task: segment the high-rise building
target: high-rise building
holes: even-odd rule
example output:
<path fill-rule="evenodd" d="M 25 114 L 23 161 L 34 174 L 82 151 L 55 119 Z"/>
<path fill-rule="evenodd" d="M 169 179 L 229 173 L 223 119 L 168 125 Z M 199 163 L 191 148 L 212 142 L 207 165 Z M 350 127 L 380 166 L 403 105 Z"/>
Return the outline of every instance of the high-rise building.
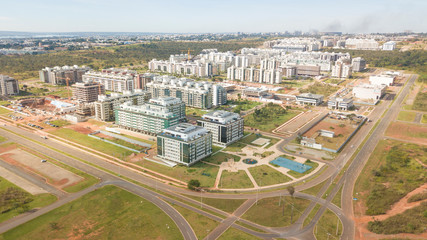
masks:
<path fill-rule="evenodd" d="M 95 116 L 97 120 L 106 121 L 111 121 L 115 120 L 115 116 L 114 109 L 118 107 L 125 102 L 131 102 L 132 105 L 141 105 L 148 101 L 151 97 L 151 94 L 147 92 L 140 89 L 136 89 L 134 93 L 127 91 L 122 94 L 113 93 L 109 96 L 105 95 L 98 95 L 98 101 L 95 102 Z"/>
<path fill-rule="evenodd" d="M 347 64 L 340 60 L 338 60 L 334 66 L 333 65 L 331 75 L 332 77 L 341 78 L 347 78 L 351 76 L 351 74 L 352 68 L 350 64 Z"/>
<path fill-rule="evenodd" d="M 359 72 L 365 70 L 366 66 L 366 62 L 363 58 L 359 57 L 357 57 L 352 59 L 352 71 L 355 72 Z"/>
<path fill-rule="evenodd" d="M 163 159 L 175 162 L 189 166 L 208 156 L 212 153 L 212 133 L 202 127 L 193 125 L 186 123 L 182 123 L 163 130 L 162 132 L 157 135 L 157 156 Z"/>
<path fill-rule="evenodd" d="M 103 72 L 98 72 L 90 71 L 83 75 L 83 82 L 95 82 L 99 83 L 103 85 L 107 91 L 117 92 L 134 91 L 134 80 L 136 73 L 135 71 L 130 71 L 118 69 L 105 69 L 101 71 Z"/>
<path fill-rule="evenodd" d="M 184 102 L 187 107 L 192 107 L 206 109 L 212 108 L 212 106 L 221 105 L 226 103 L 226 91 L 222 86 L 218 85 L 214 88 L 215 84 L 204 82 L 195 82 L 194 80 L 183 78 L 179 79 L 171 76 L 157 76 L 159 77 L 154 77 L 153 81 L 147 84 L 146 88 L 151 94 L 153 98 L 166 97 L 173 97 L 178 98 Z"/>
<path fill-rule="evenodd" d="M 11 77 L 4 75 L 0 75 L 0 95 L 15 95 L 19 94 L 19 85 L 17 80 Z"/>
<path fill-rule="evenodd" d="M 203 127 L 212 133 L 212 138 L 213 144 L 221 146 L 226 146 L 242 138 L 244 130 L 244 121 L 239 114 L 220 110 L 208 113 L 202 116 L 202 119 L 198 120 L 197 122 L 199 126 Z"/>
<path fill-rule="evenodd" d="M 148 134 L 152 135 L 156 135 L 164 129 L 174 125 L 178 124 L 180 119 L 178 115 L 177 115 L 172 112 L 165 106 L 154 104 L 146 104 L 138 106 L 134 105 L 130 102 L 126 102 L 115 109 L 115 121 L 118 126 L 134 131 L 142 132 Z"/>
<path fill-rule="evenodd" d="M 145 86 L 154 79 L 155 76 L 160 76 L 157 74 L 149 73 L 146 73 L 142 74 L 137 74 L 134 79 L 135 80 L 135 84 L 134 85 L 135 89 L 145 89 Z"/>
<path fill-rule="evenodd" d="M 105 90 L 104 86 L 98 83 L 91 82 L 83 83 L 79 82 L 73 85 L 72 86 L 73 98 L 78 101 L 85 103 L 88 103 L 97 101 L 99 95 L 105 94 Z"/>
<path fill-rule="evenodd" d="M 39 71 L 40 80 L 46 83 L 48 83 L 56 85 L 66 85 L 68 79 L 68 84 L 70 85 L 78 82 L 82 82 L 83 81 L 83 77 L 82 76 L 87 72 L 91 70 L 89 67 L 84 66 L 80 67 L 76 65 L 72 66 L 68 66 L 58 67 L 58 66 L 51 68 L 47 67 Z"/>

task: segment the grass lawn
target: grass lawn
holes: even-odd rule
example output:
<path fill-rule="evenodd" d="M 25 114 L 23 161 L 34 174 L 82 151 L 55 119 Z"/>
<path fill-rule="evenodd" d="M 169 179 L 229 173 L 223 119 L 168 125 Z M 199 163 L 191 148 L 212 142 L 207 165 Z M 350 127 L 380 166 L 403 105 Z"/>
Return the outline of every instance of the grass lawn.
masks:
<path fill-rule="evenodd" d="M 185 109 L 186 115 L 193 116 L 201 117 L 203 115 L 211 111 L 209 110 L 204 110 L 196 108 L 186 107 L 186 111 Z"/>
<path fill-rule="evenodd" d="M 242 152 L 242 147 L 243 149 L 246 145 L 247 144 L 240 142 L 242 141 L 239 141 L 235 142 L 225 148 L 224 151 L 233 152 Z"/>
<path fill-rule="evenodd" d="M 196 179 L 200 181 L 202 187 L 214 187 L 215 180 L 219 170 L 219 167 L 214 166 L 200 162 L 199 162 L 189 167 L 176 165 L 174 168 L 155 163 L 147 160 L 144 160 L 136 163 L 144 167 L 180 180 L 186 182 L 192 179 Z"/>
<path fill-rule="evenodd" d="M 1 177 L 0 178 L 0 198 L 2 199 L 7 196 L 6 191 L 8 188 L 12 188 L 16 189 L 15 198 L 14 196 L 14 201 L 2 201 L 0 208 L 1 212 L 0 213 L 0 223 L 7 220 L 19 215 L 29 210 L 46 206 L 51 204 L 57 200 L 56 196 L 48 193 L 44 193 L 35 195 L 32 195 L 24 190 L 20 188 L 12 183 Z M 18 199 L 27 202 L 20 206 L 13 206 L 16 200 L 18 203 Z M 19 194 L 19 198 L 16 197 L 17 194 Z"/>
<path fill-rule="evenodd" d="M 398 115 L 397 120 L 404 121 L 412 122 L 414 121 L 416 116 L 416 112 L 402 111 L 400 111 Z"/>
<path fill-rule="evenodd" d="M 343 186 L 341 186 L 339 190 L 332 200 L 332 203 L 339 207 L 340 209 L 341 207 L 341 202 L 342 190 Z"/>
<path fill-rule="evenodd" d="M 263 138 L 270 139 L 270 143 L 266 146 L 263 148 L 268 148 L 273 145 L 280 141 L 280 139 L 270 137 L 262 135 L 263 134 L 253 134 L 252 132 L 252 134 L 242 139 L 240 142 L 247 144 L 254 145 L 252 146 L 257 146 L 257 145 L 251 143 L 255 140 L 259 138 Z"/>
<path fill-rule="evenodd" d="M 217 227 L 220 223 L 213 220 L 207 217 L 192 211 L 180 206 L 174 204 L 173 207 L 186 219 L 193 229 L 198 239 L 203 239 L 213 230 Z"/>
<path fill-rule="evenodd" d="M 133 153 L 132 151 L 114 145 L 97 139 L 92 138 L 86 135 L 67 128 L 60 128 L 62 129 L 57 129 L 49 133 L 60 137 L 77 143 L 86 146 L 88 146 L 96 150 L 112 156 L 119 156 L 123 155 L 127 156 Z"/>
<path fill-rule="evenodd" d="M 0 114 L 4 114 L 12 112 L 12 111 L 9 110 L 2 107 L 0 107 Z"/>
<path fill-rule="evenodd" d="M 206 204 L 224 211 L 229 213 L 233 213 L 238 207 L 246 201 L 246 199 L 229 199 L 209 198 L 203 198 L 202 200 L 204 204 Z M 195 200 L 200 201 L 200 197 L 198 196 L 184 195 L 187 197 L 191 198 Z"/>
<path fill-rule="evenodd" d="M 0 136 L 0 142 L 3 142 L 7 140 L 7 138 L 2 136 Z"/>
<path fill-rule="evenodd" d="M 214 154 L 204 159 L 203 160 L 203 161 L 219 165 L 223 162 L 227 162 L 230 158 L 234 159 L 235 162 L 237 162 L 241 159 L 239 158 L 241 157 L 233 155 L 221 152 Z"/>
<path fill-rule="evenodd" d="M 120 135 L 124 137 L 125 137 L 139 141 L 153 145 L 157 144 L 156 143 L 156 141 L 152 141 L 145 139 L 141 138 L 128 135 L 122 134 L 118 134 Z M 155 139 L 155 137 L 152 137 L 152 139 Z"/>
<path fill-rule="evenodd" d="M 237 172 L 233 172 L 223 171 L 221 177 L 221 178 L 219 186 L 220 188 L 233 189 L 250 188 L 254 187 L 252 183 L 244 170 L 240 170 Z"/>
<path fill-rule="evenodd" d="M 254 167 L 248 168 L 249 171 L 259 186 L 265 186 L 288 182 L 292 180 L 292 179 L 278 171 L 267 165 L 262 165 Z"/>
<path fill-rule="evenodd" d="M 416 188 L 427 182 L 427 177 L 423 168 L 415 159 L 423 163 L 427 163 L 427 155 L 425 154 L 426 148 L 422 146 L 402 142 L 393 140 L 381 140 L 375 148 L 363 170 L 364 174 L 359 175 L 355 185 L 354 193 L 358 193 L 358 198 L 367 208 L 366 215 L 374 215 L 383 214 L 392 207 L 390 206 L 398 201 L 408 193 L 412 191 Z"/>
<path fill-rule="evenodd" d="M 56 125 L 60 127 L 66 126 L 71 124 L 70 122 L 66 120 L 59 119 L 57 120 L 50 121 L 50 123 Z"/>
<path fill-rule="evenodd" d="M 304 86 L 308 84 L 313 82 L 313 80 L 283 80 L 280 84 L 280 85 L 284 85 L 284 87 L 293 88 L 299 88 Z"/>
<path fill-rule="evenodd" d="M 414 105 L 404 105 L 401 107 L 405 110 L 413 110 L 412 107 Z"/>
<path fill-rule="evenodd" d="M 212 145 L 212 153 L 214 153 L 220 151 L 223 147 L 218 146 L 214 145 Z"/>
<path fill-rule="evenodd" d="M 292 199 L 289 195 L 285 197 L 282 197 L 282 201 L 279 207 L 279 197 L 266 198 L 258 200 L 258 204 L 254 205 L 241 217 L 245 219 L 264 226 L 271 227 L 282 227 L 291 225 L 291 203 L 294 206 L 292 224 L 300 217 L 303 212 L 305 208 L 307 208 L 310 202 L 309 200 L 297 198 Z M 283 207 L 283 198 L 285 200 L 285 204 Z"/>
<path fill-rule="evenodd" d="M 245 100 L 228 100 L 226 105 L 222 105 L 217 108 L 217 110 L 224 110 L 232 112 L 240 113 L 242 111 L 246 111 L 251 109 L 262 104 L 262 103 L 254 101 L 252 101 L 244 99 Z"/>
<path fill-rule="evenodd" d="M 304 226 L 308 225 L 314 217 L 316 213 L 317 213 L 320 208 L 320 206 L 321 205 L 317 204 L 315 206 L 309 214 L 305 219 L 303 225 Z"/>
<path fill-rule="evenodd" d="M 252 128 L 261 130 L 262 131 L 269 132 L 273 130 L 289 120 L 299 114 L 299 111 L 285 110 L 279 105 L 271 104 L 266 105 L 263 109 L 257 110 L 253 113 L 245 117 L 245 125 Z"/>
<path fill-rule="evenodd" d="M 414 110 L 423 111 L 427 112 L 427 92 L 425 92 L 419 91 L 414 101 L 412 108 Z M 424 86 L 421 88 L 422 89 Z"/>
<path fill-rule="evenodd" d="M 227 240 L 231 239 L 235 240 L 239 240 L 258 239 L 262 239 L 255 236 L 244 232 L 232 227 L 231 227 L 225 231 L 218 239 L 221 240 Z"/>
<path fill-rule="evenodd" d="M 98 239 L 183 239 L 179 230 L 173 221 L 160 209 L 152 203 L 133 194 L 114 186 L 106 186 L 102 188 L 89 193 L 78 199 L 62 206 L 4 233 L 0 235 L 0 239 L 70 239 L 74 238 L 79 239 L 85 238 Z"/>
<path fill-rule="evenodd" d="M 421 123 L 427 123 L 427 114 L 423 114 L 421 121 Z"/>
<path fill-rule="evenodd" d="M 343 229 L 341 221 L 339 221 L 339 219 L 333 212 L 328 209 L 323 213 L 323 214 L 316 225 L 317 227 L 317 232 L 315 229 L 315 237 L 318 239 L 328 239 L 328 233 L 335 238 L 338 239 L 341 234 Z M 336 235 L 337 231 L 337 226 L 338 228 L 338 235 Z M 338 222 L 338 227 L 337 225 Z"/>
<path fill-rule="evenodd" d="M 0 106 L 8 105 L 12 102 L 7 101 L 0 101 Z"/>
<path fill-rule="evenodd" d="M 106 125 L 106 122 L 99 121 L 94 119 L 90 119 L 89 118 L 88 123 L 98 126 L 102 126 L 101 127 Z"/>
<path fill-rule="evenodd" d="M 310 173 L 316 169 L 319 165 L 317 162 L 311 161 L 307 161 L 303 164 L 311 166 L 312 168 L 308 170 L 303 173 L 301 173 L 291 170 L 287 172 L 290 175 L 296 178 L 300 178 Z"/>
<path fill-rule="evenodd" d="M 339 87 L 330 85 L 328 84 L 315 83 L 311 85 L 308 88 L 302 89 L 299 90 L 300 93 L 308 93 L 324 95 L 325 98 L 335 92 L 339 89 Z"/>
<path fill-rule="evenodd" d="M 322 188 L 328 181 L 329 180 L 327 180 L 323 181 L 323 182 L 316 185 L 308 189 L 301 191 L 301 192 L 309 194 L 316 196 Z"/>
<path fill-rule="evenodd" d="M 425 232 L 425 226 L 427 226 L 427 202 L 423 202 L 418 206 L 407 210 L 400 214 L 395 215 L 388 218 L 382 221 L 372 221 L 368 223 L 368 229 L 374 233 L 383 234 L 413 233 L 417 234 Z"/>

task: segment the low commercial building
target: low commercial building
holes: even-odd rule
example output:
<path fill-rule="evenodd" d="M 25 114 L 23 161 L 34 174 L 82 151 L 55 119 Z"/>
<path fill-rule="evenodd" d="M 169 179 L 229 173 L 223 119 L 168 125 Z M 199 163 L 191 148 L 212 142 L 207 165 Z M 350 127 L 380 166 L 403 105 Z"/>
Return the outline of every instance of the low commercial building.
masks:
<path fill-rule="evenodd" d="M 374 85 L 362 84 L 364 85 L 359 85 L 354 87 L 352 92 L 354 97 L 359 99 L 372 101 L 375 103 L 379 101 L 381 97 L 385 94 L 386 89 L 387 85 Z"/>
<path fill-rule="evenodd" d="M 244 121 L 239 114 L 220 110 L 218 111 L 214 111 L 203 115 L 201 120 L 198 120 L 198 125 L 203 127 L 212 133 L 212 138 L 213 144 L 221 146 L 226 146 L 242 138 L 244 129 Z"/>
<path fill-rule="evenodd" d="M 266 89 L 260 88 L 251 87 L 247 87 L 242 90 L 242 96 L 247 97 L 258 98 L 263 97 L 268 95 L 268 91 Z"/>
<path fill-rule="evenodd" d="M 7 95 L 15 95 L 19 94 L 19 85 L 17 80 L 11 77 L 4 75 L 0 75 L 0 95 L 6 96 Z"/>
<path fill-rule="evenodd" d="M 98 95 L 100 95 L 105 94 L 105 90 L 104 86 L 98 83 L 93 82 L 89 82 L 85 83 L 78 82 L 72 86 L 73 98 L 79 102 L 88 103 L 94 102 L 98 99 Z"/>
<path fill-rule="evenodd" d="M 124 92 L 124 94 L 114 93 L 110 95 L 98 95 L 98 101 L 95 102 L 95 116 L 97 120 L 104 121 L 115 121 L 115 116 L 114 109 L 118 107 L 122 104 L 126 102 L 131 102 L 132 105 L 141 105 L 148 101 L 151 97 L 151 93 L 138 89 L 136 89 L 133 93 L 129 91 Z"/>
<path fill-rule="evenodd" d="M 370 84 L 373 85 L 385 85 L 389 86 L 393 85 L 394 82 L 396 77 L 391 75 L 371 75 L 369 78 Z"/>
<path fill-rule="evenodd" d="M 303 93 L 297 96 L 296 97 L 296 102 L 301 105 L 311 105 L 316 106 L 320 105 L 323 101 L 323 95 L 314 94 L 310 93 Z"/>
<path fill-rule="evenodd" d="M 189 166 L 208 156 L 212 153 L 212 133 L 202 127 L 193 125 L 186 123 L 182 123 L 163 130 L 162 132 L 157 135 L 157 157 Z"/>
<path fill-rule="evenodd" d="M 353 107 L 353 99 L 349 98 L 330 98 L 328 101 L 328 107 L 329 109 L 338 110 L 344 110 L 346 111 Z"/>
<path fill-rule="evenodd" d="M 306 65 L 296 65 L 296 75 L 301 76 L 316 76 L 320 75 L 320 66 Z"/>
<path fill-rule="evenodd" d="M 179 123 L 179 117 L 165 107 L 151 104 L 145 104 L 140 106 L 134 105 L 130 102 L 126 102 L 115 109 L 115 121 L 117 125 L 123 128 L 152 135 L 155 135 L 159 133 L 164 129 L 175 125 Z"/>

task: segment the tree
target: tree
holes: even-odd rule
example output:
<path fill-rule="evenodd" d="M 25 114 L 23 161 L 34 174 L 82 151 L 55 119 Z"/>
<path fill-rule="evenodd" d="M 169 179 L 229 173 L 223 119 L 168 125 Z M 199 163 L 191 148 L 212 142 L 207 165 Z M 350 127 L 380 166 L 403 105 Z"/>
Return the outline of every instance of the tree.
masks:
<path fill-rule="evenodd" d="M 290 194 L 292 198 L 291 213 L 291 223 L 292 225 L 293 213 L 294 202 L 293 199 L 294 199 L 293 196 L 295 192 L 295 190 L 294 186 L 288 186 L 287 189 L 288 193 Z"/>
<path fill-rule="evenodd" d="M 200 187 L 200 183 L 199 180 L 195 179 L 191 179 L 188 183 L 187 186 L 190 190 L 194 190 Z"/>

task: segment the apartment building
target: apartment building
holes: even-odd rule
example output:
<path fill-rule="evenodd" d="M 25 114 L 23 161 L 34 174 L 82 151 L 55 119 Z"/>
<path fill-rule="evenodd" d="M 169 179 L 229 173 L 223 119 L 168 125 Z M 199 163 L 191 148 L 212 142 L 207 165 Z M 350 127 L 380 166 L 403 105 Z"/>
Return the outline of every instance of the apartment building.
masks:
<path fill-rule="evenodd" d="M 0 75 L 0 95 L 6 96 L 7 95 L 15 95 L 19 94 L 19 85 L 17 80 L 11 77 L 4 75 Z"/>
<path fill-rule="evenodd" d="M 92 82 L 87 82 L 85 83 L 79 82 L 73 85 L 72 84 L 72 88 L 73 98 L 78 101 L 84 103 L 89 103 L 97 101 L 99 95 L 105 94 L 105 89 L 103 85 L 98 83 Z"/>
<path fill-rule="evenodd" d="M 165 72 L 173 74 L 179 74 L 188 76 L 207 77 L 212 75 L 212 65 L 209 63 L 203 63 L 199 61 L 172 61 L 152 59 L 148 64 L 150 71 L 158 71 Z"/>
<path fill-rule="evenodd" d="M 352 68 L 350 64 L 347 64 L 340 60 L 336 62 L 336 63 L 332 68 L 331 76 L 337 78 L 347 78 L 351 76 Z"/>
<path fill-rule="evenodd" d="M 166 97 L 171 97 L 178 98 L 184 102 L 186 106 L 204 109 L 208 109 L 216 106 L 225 104 L 227 100 L 227 95 L 226 91 L 221 85 L 204 82 L 197 82 L 193 80 L 184 78 L 179 79 L 171 76 L 160 76 L 154 77 L 153 81 L 147 84 L 146 88 L 151 94 L 153 98 Z"/>
<path fill-rule="evenodd" d="M 248 82 L 254 82 L 272 84 L 276 84 L 281 83 L 282 79 L 282 69 L 257 69 L 252 67 L 248 68 L 237 68 L 234 66 L 232 66 L 227 69 L 227 78 L 231 80 L 238 80 Z"/>
<path fill-rule="evenodd" d="M 166 107 L 169 111 L 177 115 L 179 120 L 184 120 L 185 118 L 185 103 L 178 98 L 170 97 L 164 97 L 162 98 L 154 98 L 150 99 L 148 104 L 153 105 L 162 106 Z"/>
<path fill-rule="evenodd" d="M 348 38 L 350 39 L 346 39 L 345 45 L 348 49 L 367 50 L 377 50 L 379 49 L 379 45 L 377 41 L 373 39 L 367 39 L 361 38 L 363 39 L 352 38 Z"/>
<path fill-rule="evenodd" d="M 395 50 L 396 46 L 396 42 L 392 41 L 391 41 L 384 43 L 382 47 L 382 50 L 385 51 L 391 51 Z"/>
<path fill-rule="evenodd" d="M 114 109 L 118 107 L 122 104 L 126 102 L 131 102 L 132 105 L 136 105 L 138 106 L 143 104 L 151 98 L 151 93 L 147 92 L 140 89 L 136 89 L 133 93 L 129 91 L 126 91 L 122 94 L 117 93 L 113 93 L 110 95 L 98 95 L 98 101 L 94 102 L 95 108 L 95 116 L 97 120 L 104 121 L 115 121 L 115 114 Z"/>
<path fill-rule="evenodd" d="M 167 160 L 175 162 L 189 166 L 212 154 L 212 133 L 202 127 L 193 125 L 186 123 L 181 123 L 179 124 L 165 129 L 157 135 L 157 149 L 158 157 Z"/>
<path fill-rule="evenodd" d="M 197 121 L 198 126 L 203 127 L 212 133 L 212 140 L 213 144 L 220 146 L 225 146 L 229 145 L 234 142 L 237 141 L 243 137 L 244 125 L 244 121 L 239 114 L 220 110 L 208 113 L 202 116 L 202 119 Z"/>
<path fill-rule="evenodd" d="M 311 105 L 316 106 L 320 105 L 323 101 L 323 95 L 314 94 L 310 93 L 303 93 L 297 96 L 296 97 L 296 102 L 301 105 Z"/>
<path fill-rule="evenodd" d="M 134 80 L 136 72 L 118 69 L 105 69 L 100 72 L 90 71 L 86 73 L 82 77 L 84 82 L 94 82 L 102 84 L 107 91 L 117 92 L 134 91 Z"/>
<path fill-rule="evenodd" d="M 130 102 L 125 102 L 115 109 L 115 123 L 120 127 L 134 131 L 141 132 L 146 134 L 155 135 L 159 133 L 164 129 L 175 125 L 179 123 L 179 116 L 168 110 L 167 107 L 154 104 L 134 105 Z"/>
<path fill-rule="evenodd" d="M 76 65 L 72 66 L 64 66 L 62 67 L 56 66 L 52 68 L 47 67 L 39 71 L 39 76 L 41 81 L 55 85 L 66 85 L 68 79 L 68 84 L 70 85 L 78 82 L 82 82 L 83 80 L 83 75 L 87 72 L 91 70 L 89 67 L 84 66 L 80 67 Z"/>
<path fill-rule="evenodd" d="M 145 74 L 136 74 L 134 78 L 134 88 L 137 89 L 145 89 L 146 85 L 154 79 L 154 77 L 159 76 L 159 74 L 147 73 L 143 73 Z"/>
<path fill-rule="evenodd" d="M 355 58 L 353 58 L 352 61 L 352 65 L 351 63 L 352 69 L 353 72 L 358 72 L 362 71 L 366 69 L 366 62 L 363 58 L 359 57 Z"/>

